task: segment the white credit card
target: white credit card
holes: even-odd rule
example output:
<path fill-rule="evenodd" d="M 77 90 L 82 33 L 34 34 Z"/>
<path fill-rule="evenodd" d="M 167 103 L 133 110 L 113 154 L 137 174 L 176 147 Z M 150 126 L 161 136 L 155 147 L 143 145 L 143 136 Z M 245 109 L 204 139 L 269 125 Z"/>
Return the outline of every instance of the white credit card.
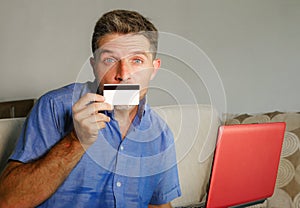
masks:
<path fill-rule="evenodd" d="M 105 98 L 105 102 L 106 102 L 112 105 L 138 105 L 139 103 L 140 85 L 134 84 L 104 84 L 103 95 Z"/>

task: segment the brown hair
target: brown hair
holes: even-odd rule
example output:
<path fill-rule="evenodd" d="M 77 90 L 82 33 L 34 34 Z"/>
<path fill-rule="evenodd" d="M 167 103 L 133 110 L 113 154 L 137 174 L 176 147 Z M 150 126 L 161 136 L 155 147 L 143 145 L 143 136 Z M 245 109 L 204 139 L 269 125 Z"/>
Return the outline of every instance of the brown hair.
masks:
<path fill-rule="evenodd" d="M 127 34 L 131 33 L 135 34 L 141 34 L 145 36 L 149 40 L 151 49 L 155 57 L 157 49 L 158 39 L 158 32 L 154 25 L 150 21 L 140 14 L 138 12 L 125 10 L 114 10 L 104 14 L 97 22 L 94 28 L 92 39 L 92 52 L 95 53 L 99 46 L 99 42 L 101 38 L 108 34 L 113 33 Z"/>

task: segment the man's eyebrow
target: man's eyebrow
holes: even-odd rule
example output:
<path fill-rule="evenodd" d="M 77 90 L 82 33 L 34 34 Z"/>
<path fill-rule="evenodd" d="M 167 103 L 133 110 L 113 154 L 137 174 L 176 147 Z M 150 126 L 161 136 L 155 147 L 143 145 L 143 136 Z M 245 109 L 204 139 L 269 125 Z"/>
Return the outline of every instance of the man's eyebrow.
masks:
<path fill-rule="evenodd" d="M 113 51 L 106 49 L 99 49 L 98 54 L 100 55 L 104 53 L 113 53 Z"/>
<path fill-rule="evenodd" d="M 112 50 L 104 49 L 98 49 L 95 54 L 96 59 L 102 58 L 100 57 L 104 54 L 113 54 L 113 51 Z"/>
<path fill-rule="evenodd" d="M 130 53 L 131 57 L 133 55 L 143 55 L 147 57 L 148 57 L 148 55 L 152 53 L 145 51 L 134 51 Z"/>
<path fill-rule="evenodd" d="M 133 51 L 129 52 L 127 56 L 142 55 L 146 57 L 150 57 L 148 56 L 152 54 L 151 53 L 150 51 L 138 50 L 137 51 Z M 101 57 L 103 53 L 104 54 L 114 54 L 114 51 L 113 50 L 105 49 L 99 49 L 97 53 L 97 57 Z"/>

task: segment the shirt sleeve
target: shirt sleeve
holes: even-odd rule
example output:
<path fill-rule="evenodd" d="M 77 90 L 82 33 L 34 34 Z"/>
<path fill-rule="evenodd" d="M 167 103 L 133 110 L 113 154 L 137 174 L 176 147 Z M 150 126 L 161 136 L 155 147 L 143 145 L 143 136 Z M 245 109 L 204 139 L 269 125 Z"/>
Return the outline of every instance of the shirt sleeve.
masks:
<path fill-rule="evenodd" d="M 167 168 L 164 172 L 160 173 L 160 179 L 158 184 L 152 196 L 151 202 L 149 203 L 154 205 L 157 204 L 165 204 L 170 202 L 174 199 L 180 196 L 181 196 L 181 192 L 178 174 L 177 164 L 176 160 L 176 156 L 174 140 L 173 135 L 169 128 L 167 128 L 167 129 L 164 133 L 164 140 L 168 142 L 167 149 L 166 157 L 167 157 L 166 161 L 174 161 L 172 162 L 167 162 L 165 163 Z"/>
<path fill-rule="evenodd" d="M 58 108 L 55 103 L 51 96 L 46 94 L 39 99 L 33 108 L 30 114 L 26 120 L 24 124 L 19 138 L 14 152 L 9 159 L 19 161 L 25 163 L 29 162 L 38 158 L 45 154 L 51 147 L 61 139 L 62 135 L 59 126 L 59 122 L 57 118 L 60 113 L 61 115 L 61 109 Z"/>
<path fill-rule="evenodd" d="M 177 170 L 177 166 L 174 166 L 174 167 L 163 173 L 160 182 L 157 187 L 154 193 L 150 202 L 150 204 L 155 205 L 161 204 L 165 204 L 170 202 L 181 195 L 180 185 L 179 183 Z"/>

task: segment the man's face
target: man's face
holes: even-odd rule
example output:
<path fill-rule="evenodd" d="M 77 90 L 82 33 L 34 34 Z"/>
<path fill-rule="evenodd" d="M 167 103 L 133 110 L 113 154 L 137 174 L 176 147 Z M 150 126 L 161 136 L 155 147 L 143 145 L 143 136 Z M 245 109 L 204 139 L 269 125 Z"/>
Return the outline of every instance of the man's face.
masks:
<path fill-rule="evenodd" d="M 135 35 L 129 34 L 125 35 L 117 34 L 109 34 L 102 38 L 99 43 L 99 48 L 96 53 L 95 58 L 91 58 L 91 64 L 93 67 L 95 77 L 100 84 L 100 89 L 103 90 L 103 84 L 139 84 L 141 89 L 140 94 L 140 99 L 144 98 L 148 88 L 150 79 L 153 79 L 160 66 L 160 60 L 158 59 L 153 60 L 152 54 L 150 50 L 150 43 L 143 35 Z"/>

